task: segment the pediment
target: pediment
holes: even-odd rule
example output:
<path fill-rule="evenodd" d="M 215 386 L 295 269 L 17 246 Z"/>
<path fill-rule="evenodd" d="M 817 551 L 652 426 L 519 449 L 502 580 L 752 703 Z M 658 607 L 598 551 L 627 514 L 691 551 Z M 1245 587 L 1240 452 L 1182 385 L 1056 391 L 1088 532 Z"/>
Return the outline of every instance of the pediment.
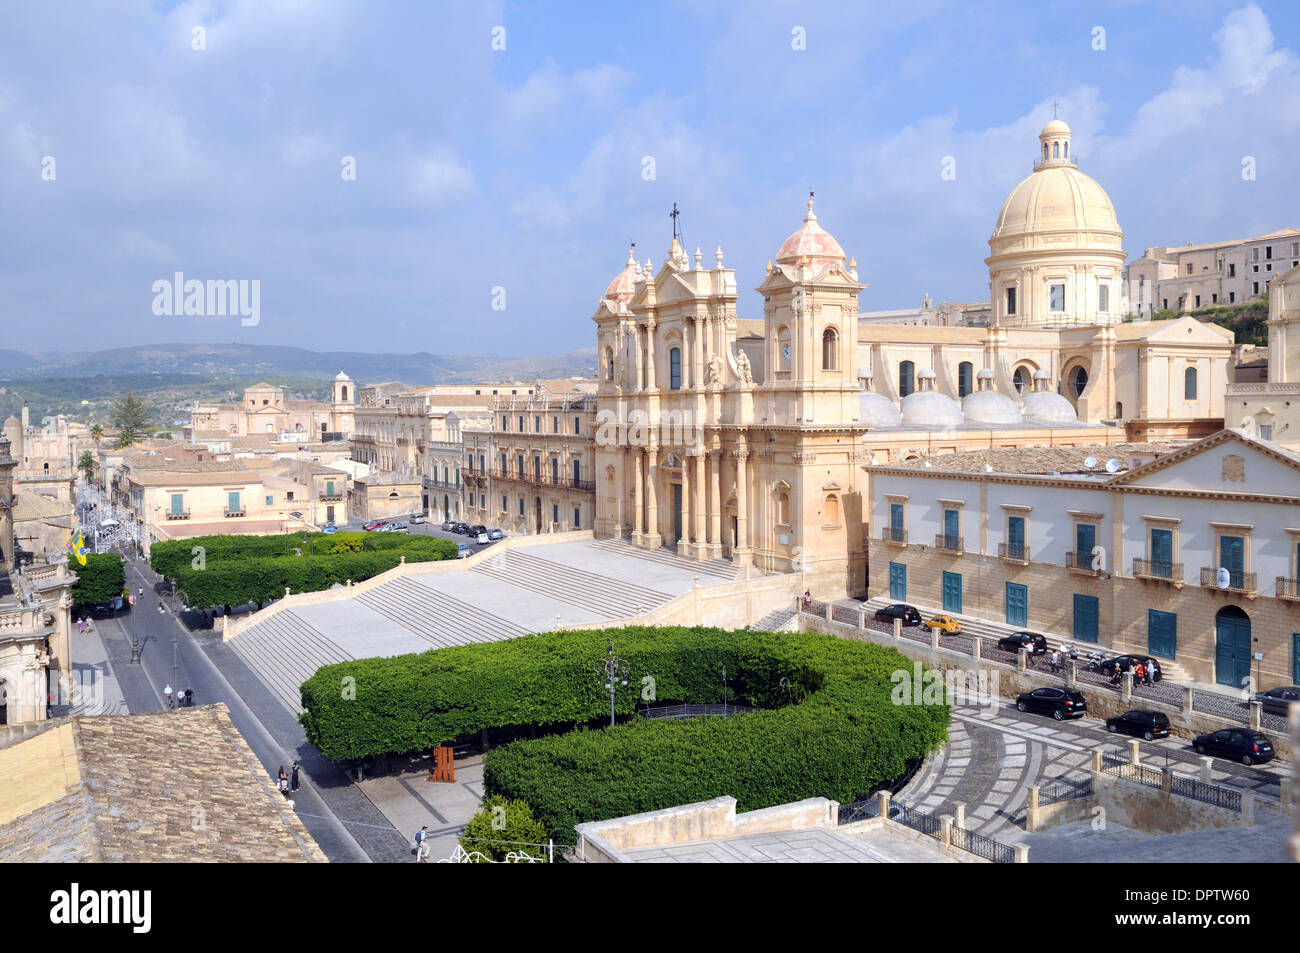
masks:
<path fill-rule="evenodd" d="M 1265 442 L 1249 438 L 1235 430 L 1223 430 L 1200 441 L 1159 457 L 1153 461 L 1108 481 L 1110 485 L 1157 490 L 1200 491 L 1210 494 L 1235 493 L 1300 498 L 1300 459 Z"/>

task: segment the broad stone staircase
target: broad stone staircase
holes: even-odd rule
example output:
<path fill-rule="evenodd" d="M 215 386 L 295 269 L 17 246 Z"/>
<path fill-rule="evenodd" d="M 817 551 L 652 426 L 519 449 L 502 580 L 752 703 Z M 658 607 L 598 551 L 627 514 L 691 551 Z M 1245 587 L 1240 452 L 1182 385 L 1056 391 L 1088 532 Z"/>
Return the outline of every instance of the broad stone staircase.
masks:
<path fill-rule="evenodd" d="M 627 619 L 671 601 L 673 595 L 565 565 L 521 551 L 508 550 L 473 567 L 473 571 L 586 610 L 606 620 Z"/>
<path fill-rule="evenodd" d="M 292 612 L 278 612 L 241 633 L 229 642 L 231 648 L 294 713 L 302 712 L 299 687 L 322 666 L 352 659 L 351 655 Z"/>
<path fill-rule="evenodd" d="M 703 577 L 712 577 L 701 579 L 701 585 L 708 585 L 726 581 L 734 581 L 743 577 L 744 567 L 739 566 L 727 559 L 718 559 L 695 561 L 683 559 L 667 548 L 649 550 L 634 546 L 626 540 L 618 539 L 597 539 L 590 544 L 592 548 L 657 562 L 681 570 L 688 567 Z"/>
<path fill-rule="evenodd" d="M 788 631 L 795 616 L 795 610 L 791 608 L 784 608 L 771 611 L 749 628 L 754 631 L 779 632 Z"/>
<path fill-rule="evenodd" d="M 474 642 L 491 642 L 528 634 L 528 630 L 442 592 L 407 578 L 398 578 L 372 591 L 356 595 L 356 601 L 382 615 L 426 641 L 435 649 Z"/>
<path fill-rule="evenodd" d="M 1020 631 L 1040 631 L 1028 626 L 1015 626 L 951 612 L 917 603 L 908 602 L 917 608 L 924 619 L 940 614 L 953 616 L 961 623 L 962 634 L 996 640 Z M 1090 652 L 1098 651 L 1106 655 L 1121 654 L 1115 650 L 1065 636 L 1042 632 L 1051 648 L 1060 648 L 1064 654 L 1065 648 L 1073 642 L 1082 660 L 1086 660 Z M 1172 684 L 1192 684 L 1193 680 L 1182 667 L 1175 662 L 1158 658 L 1162 679 Z M 869 619 L 873 617 L 876 610 L 900 601 L 876 596 L 863 604 Z"/>

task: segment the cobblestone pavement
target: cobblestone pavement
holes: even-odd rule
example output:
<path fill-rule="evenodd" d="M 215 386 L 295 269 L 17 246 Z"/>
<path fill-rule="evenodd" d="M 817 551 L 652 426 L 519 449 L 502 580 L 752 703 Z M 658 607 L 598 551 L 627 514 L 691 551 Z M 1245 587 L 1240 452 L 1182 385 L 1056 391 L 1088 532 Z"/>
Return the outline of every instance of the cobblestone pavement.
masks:
<path fill-rule="evenodd" d="M 1022 833 L 1029 785 L 1060 779 L 1079 780 L 1088 777 L 1091 751 L 1099 749 L 1127 759 L 1129 737 L 1108 734 L 1101 719 L 1085 718 L 1061 724 L 1043 716 L 1019 713 L 1009 701 L 999 699 L 995 705 L 954 707 L 949 742 L 927 765 L 925 770 L 899 794 L 899 800 L 928 814 L 953 814 L 959 802 L 966 805 L 967 829 L 1011 842 Z M 1290 775 L 1291 765 L 1275 763 L 1249 767 L 1215 758 L 1212 773 L 1214 782 L 1253 792 L 1260 798 L 1277 803 L 1280 779 Z M 1175 739 L 1139 743 L 1143 763 L 1172 767 L 1183 775 L 1200 777 L 1202 759 L 1189 749 L 1185 740 Z"/>

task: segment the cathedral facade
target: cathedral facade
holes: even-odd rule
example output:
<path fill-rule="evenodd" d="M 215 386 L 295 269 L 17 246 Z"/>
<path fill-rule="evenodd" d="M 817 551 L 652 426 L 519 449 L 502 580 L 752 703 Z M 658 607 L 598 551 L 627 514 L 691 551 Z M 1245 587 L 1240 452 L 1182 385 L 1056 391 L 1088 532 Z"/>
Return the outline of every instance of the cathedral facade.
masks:
<path fill-rule="evenodd" d="M 1132 438 L 1196 438 L 1221 427 L 1232 334 L 1188 317 L 1162 322 L 1126 322 L 1121 306 L 1123 235 L 1104 189 L 1076 169 L 1066 124 L 1054 119 L 1040 134 L 1033 171 L 1004 202 L 989 242 L 990 312 L 989 327 L 904 326 L 859 319 L 860 282 L 856 263 L 820 223 L 810 197 L 802 224 L 782 243 L 759 287 L 763 321 L 740 319 L 735 275 L 718 247 L 712 268 L 674 242 L 657 272 L 632 256 L 600 297 L 596 312 L 599 376 L 595 440 L 596 536 L 628 538 L 634 545 L 696 559 L 727 558 L 750 571 L 802 572 L 817 595 L 865 592 L 868 539 L 865 465 L 960 449 L 1113 444 Z"/>

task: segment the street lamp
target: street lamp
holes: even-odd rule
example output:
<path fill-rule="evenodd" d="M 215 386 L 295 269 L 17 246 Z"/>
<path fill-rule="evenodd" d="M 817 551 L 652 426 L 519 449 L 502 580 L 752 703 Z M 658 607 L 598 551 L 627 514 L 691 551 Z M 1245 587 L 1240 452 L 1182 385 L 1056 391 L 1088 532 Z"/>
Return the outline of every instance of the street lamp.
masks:
<path fill-rule="evenodd" d="M 727 672 L 725 664 L 721 668 L 722 683 L 723 685 L 723 716 L 727 716 Z"/>
<path fill-rule="evenodd" d="M 613 644 L 611 639 L 609 646 L 607 658 L 602 662 L 596 663 L 594 668 L 597 675 L 604 679 L 604 688 L 610 696 L 610 726 L 615 725 L 615 703 L 617 687 L 627 687 L 627 663 L 615 655 Z"/>

